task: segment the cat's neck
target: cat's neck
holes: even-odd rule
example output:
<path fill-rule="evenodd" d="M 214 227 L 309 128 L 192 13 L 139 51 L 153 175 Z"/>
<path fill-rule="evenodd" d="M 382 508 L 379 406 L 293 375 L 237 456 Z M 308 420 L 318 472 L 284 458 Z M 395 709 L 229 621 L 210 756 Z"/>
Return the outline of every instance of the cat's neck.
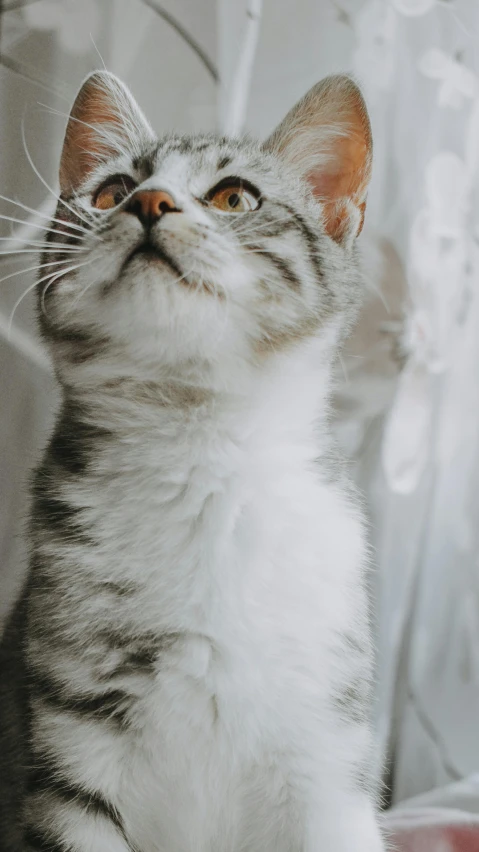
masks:
<path fill-rule="evenodd" d="M 119 375 L 102 379 L 74 392 L 79 407 L 88 413 L 88 420 L 112 435 L 112 464 L 121 463 L 122 453 L 139 466 L 148 467 L 156 461 L 163 470 L 177 468 L 185 473 L 199 463 L 220 468 L 228 457 L 228 466 L 241 465 L 244 456 L 261 458 L 275 452 L 280 465 L 282 451 L 290 447 L 305 457 L 314 457 L 318 451 L 318 437 L 322 433 L 325 438 L 329 391 L 329 365 L 325 358 L 319 366 L 313 352 L 302 352 L 302 357 L 278 359 L 270 369 L 243 374 L 233 386 L 222 388 L 208 386 L 206 382 L 195 384 L 180 378 L 156 379 L 152 377 Z"/>

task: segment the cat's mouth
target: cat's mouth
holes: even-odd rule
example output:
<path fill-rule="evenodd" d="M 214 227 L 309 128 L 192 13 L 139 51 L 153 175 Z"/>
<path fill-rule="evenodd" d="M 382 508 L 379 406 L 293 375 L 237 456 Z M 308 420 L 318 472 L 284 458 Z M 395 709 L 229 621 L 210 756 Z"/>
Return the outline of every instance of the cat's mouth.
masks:
<path fill-rule="evenodd" d="M 192 283 L 188 278 L 188 274 L 183 273 L 180 266 L 162 246 L 158 244 L 154 244 L 149 240 L 145 240 L 134 248 L 129 254 L 123 264 L 123 270 L 135 259 L 143 259 L 146 264 L 157 264 L 163 267 L 167 267 L 176 277 L 177 283 L 182 284 L 187 287 L 191 287 Z M 222 299 L 224 295 L 221 291 L 218 291 L 216 287 L 205 280 L 201 280 L 201 285 L 195 287 L 196 291 L 202 291 L 217 298 Z"/>
<path fill-rule="evenodd" d="M 177 263 L 165 249 L 161 245 L 153 244 L 150 240 L 146 240 L 135 247 L 128 255 L 123 265 L 123 269 L 132 261 L 137 258 L 143 259 L 147 264 L 156 263 L 160 264 L 169 268 L 176 276 L 181 277 L 183 276 L 182 270 Z"/>

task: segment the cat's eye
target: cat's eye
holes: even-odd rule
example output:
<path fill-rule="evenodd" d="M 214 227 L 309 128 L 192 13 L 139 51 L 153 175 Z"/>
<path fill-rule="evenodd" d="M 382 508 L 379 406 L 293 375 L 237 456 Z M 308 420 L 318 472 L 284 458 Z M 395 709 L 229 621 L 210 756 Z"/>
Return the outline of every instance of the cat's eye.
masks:
<path fill-rule="evenodd" d="M 93 197 L 93 206 L 100 210 L 109 210 L 120 204 L 136 187 L 135 181 L 128 175 L 116 175 L 103 183 L 95 193 Z"/>
<path fill-rule="evenodd" d="M 227 178 L 218 184 L 207 194 L 206 199 L 209 205 L 222 212 L 233 214 L 250 212 L 256 209 L 260 206 L 260 191 L 248 181 L 243 180 L 239 178 Z"/>

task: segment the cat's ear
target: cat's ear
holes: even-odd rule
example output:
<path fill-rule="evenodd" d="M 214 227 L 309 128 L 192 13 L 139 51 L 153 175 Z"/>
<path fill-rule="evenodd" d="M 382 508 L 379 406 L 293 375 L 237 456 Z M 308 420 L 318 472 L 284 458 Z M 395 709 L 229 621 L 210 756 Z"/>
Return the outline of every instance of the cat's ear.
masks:
<path fill-rule="evenodd" d="M 298 174 L 309 182 L 314 195 L 323 205 L 325 229 L 336 242 L 349 243 L 360 233 L 363 223 L 372 162 L 372 136 L 367 110 L 360 90 L 350 78 L 339 75 L 326 78 L 311 89 L 287 115 L 265 144 L 266 148 L 285 160 L 297 170 Z"/>
<path fill-rule="evenodd" d="M 130 92 L 113 74 L 105 71 L 96 71 L 89 75 L 82 85 L 73 105 L 67 126 L 60 165 L 60 185 L 62 194 L 67 195 L 76 190 L 99 162 L 124 151 L 136 151 L 139 141 L 154 139 L 154 133 Z"/>

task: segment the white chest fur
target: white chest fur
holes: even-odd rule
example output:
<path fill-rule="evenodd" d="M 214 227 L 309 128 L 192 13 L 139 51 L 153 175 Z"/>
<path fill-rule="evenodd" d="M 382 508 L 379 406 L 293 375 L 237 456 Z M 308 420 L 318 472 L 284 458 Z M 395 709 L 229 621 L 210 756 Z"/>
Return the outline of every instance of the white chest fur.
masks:
<path fill-rule="evenodd" d="M 265 810 L 278 808 L 291 777 L 319 761 L 333 746 L 331 699 L 337 664 L 333 649 L 339 635 L 348 630 L 364 604 L 361 590 L 353 591 L 355 582 L 360 583 L 363 557 L 361 528 L 347 502 L 332 485 L 322 485 L 311 466 L 300 467 L 276 453 L 223 482 L 196 483 L 190 475 L 188 496 L 178 504 L 156 506 L 155 497 L 133 499 L 138 545 L 134 552 L 123 550 L 121 531 L 130 529 L 127 517 L 118 527 L 115 546 L 107 561 L 124 566 L 125 574 L 138 579 L 139 589 L 130 617 L 148 631 L 173 634 L 173 640 L 159 656 L 156 675 L 138 704 L 136 730 L 122 746 L 128 770 L 118 792 L 129 830 L 142 849 L 158 850 L 158 837 L 164 838 L 164 850 L 237 850 L 247 811 L 249 827 Z M 282 852 L 281 842 L 272 824 L 269 850 Z"/>
<path fill-rule="evenodd" d="M 300 404 L 285 419 L 282 399 L 283 422 L 277 419 L 275 405 L 265 406 L 245 423 L 229 413 L 225 422 L 159 420 L 105 449 L 88 481 L 67 487 L 64 494 L 94 520 L 101 547 L 95 562 L 83 562 L 83 573 L 131 587 L 132 593 L 98 613 L 109 625 L 163 638 L 153 673 L 140 682 L 130 730 L 106 745 L 93 729 L 82 732 L 90 751 L 89 781 L 103 784 L 121 812 L 128 835 L 144 852 L 304 852 L 294 828 L 311 805 L 311 792 L 327 779 L 326 788 L 347 782 L 345 766 L 361 760 L 370 740 L 364 725 L 345 728 L 337 718 L 333 693 L 354 665 L 340 652 L 344 636 L 362 631 L 367 646 L 366 610 L 362 580 L 364 564 L 361 518 L 342 489 L 324 478 L 315 460 L 316 445 Z M 248 846 L 247 833 L 252 831 L 256 841 Z"/>

